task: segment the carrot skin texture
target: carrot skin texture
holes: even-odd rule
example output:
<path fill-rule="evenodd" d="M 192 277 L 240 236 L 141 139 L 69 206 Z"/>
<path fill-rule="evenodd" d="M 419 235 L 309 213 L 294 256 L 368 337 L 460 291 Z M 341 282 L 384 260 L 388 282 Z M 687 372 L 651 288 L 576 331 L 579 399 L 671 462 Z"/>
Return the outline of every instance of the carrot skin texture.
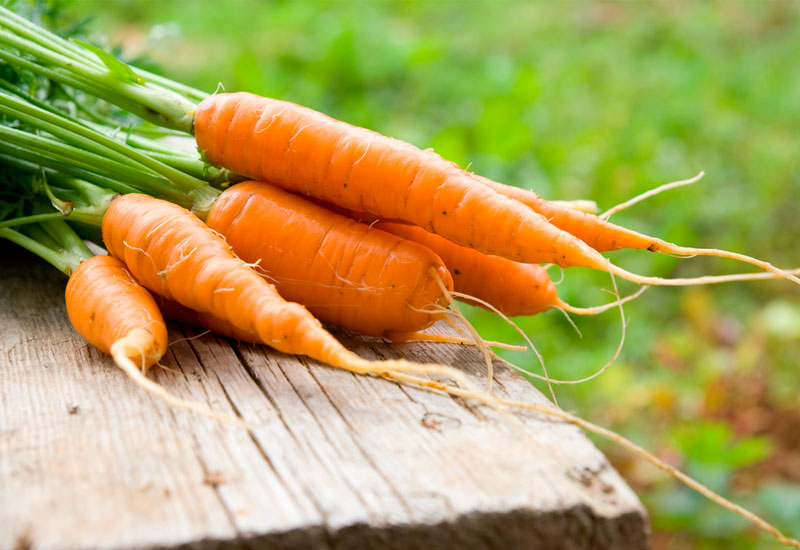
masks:
<path fill-rule="evenodd" d="M 207 219 L 208 226 L 223 235 L 239 257 L 251 264 L 271 282 L 285 299 L 303 304 L 318 318 L 368 335 L 389 336 L 425 329 L 437 320 L 441 314 L 427 312 L 434 306 L 445 306 L 447 301 L 430 270 L 434 270 L 449 290 L 453 288 L 452 277 L 440 258 L 427 248 L 355 221 L 272 185 L 251 181 L 232 186 L 218 198 Z"/>
<path fill-rule="evenodd" d="M 377 222 L 374 227 L 428 247 L 441 257 L 453 277 L 455 290 L 486 301 L 508 316 L 531 315 L 543 312 L 560 304 L 555 286 L 546 271 L 539 265 L 514 262 L 505 258 L 484 254 L 476 250 L 460 246 L 416 226 L 387 222 Z"/>
<path fill-rule="evenodd" d="M 82 262 L 69 278 L 65 292 L 66 310 L 75 330 L 94 346 L 104 353 L 109 354 L 114 343 L 137 331 L 144 336 L 142 350 L 129 357 L 136 364 L 148 368 L 163 356 L 167 347 L 167 330 L 162 316 L 152 295 L 135 280 L 122 262 L 110 256 L 95 256 Z"/>
<path fill-rule="evenodd" d="M 295 104 L 242 92 L 209 96 L 196 109 L 194 131 L 198 146 L 212 162 L 254 179 L 273 183 L 287 189 L 350 209 L 372 213 L 384 218 L 404 220 L 418 225 L 464 246 L 527 263 L 555 263 L 562 266 L 578 265 L 606 270 L 606 260 L 582 241 L 550 224 L 544 217 L 516 201 L 500 194 L 484 185 L 476 185 L 471 175 L 432 152 L 422 151 L 410 144 L 335 120 L 325 115 Z"/>

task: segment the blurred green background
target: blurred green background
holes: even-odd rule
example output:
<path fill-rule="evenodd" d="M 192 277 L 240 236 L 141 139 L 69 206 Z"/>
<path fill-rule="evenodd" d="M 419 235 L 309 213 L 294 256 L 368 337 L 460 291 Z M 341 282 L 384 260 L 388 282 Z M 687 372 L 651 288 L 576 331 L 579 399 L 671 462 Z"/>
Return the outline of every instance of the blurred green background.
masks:
<path fill-rule="evenodd" d="M 596 199 L 602 210 L 657 185 L 707 171 L 701 183 L 653 198 L 615 217 L 615 222 L 686 245 L 719 247 L 747 253 L 787 267 L 800 266 L 800 215 L 800 3 L 787 1 L 672 2 L 322 2 L 78 0 L 67 7 L 68 15 L 122 48 L 124 59 L 150 59 L 169 75 L 205 90 L 245 90 L 302 103 L 344 120 L 414 143 L 499 181 L 535 189 L 549 199 Z M 725 495 L 750 507 L 800 538 L 800 412 L 798 404 L 800 341 L 800 291 L 789 283 L 772 281 L 690 289 L 654 288 L 625 309 L 630 322 L 624 352 L 610 370 L 593 382 L 556 389 L 561 406 L 628 436 Z M 597 441 L 645 502 L 653 518 L 655 548 L 731 549 L 775 546 L 741 520 L 604 441 Z M 551 376 L 572 380 L 593 373 L 611 357 L 621 335 L 618 312 L 576 320 L 582 339 L 557 311 L 534 318 L 517 319 L 545 357 Z M 616 262 L 639 273 L 676 276 L 734 272 L 745 268 L 732 262 L 699 258 L 680 260 L 639 251 L 613 253 Z M 579 306 L 608 301 L 608 277 L 569 269 L 558 289 L 563 299 Z M 471 318 L 485 338 L 518 342 L 516 333 L 489 313 L 470 309 Z M 531 354 L 515 353 L 509 358 L 534 371 L 540 369 Z"/>

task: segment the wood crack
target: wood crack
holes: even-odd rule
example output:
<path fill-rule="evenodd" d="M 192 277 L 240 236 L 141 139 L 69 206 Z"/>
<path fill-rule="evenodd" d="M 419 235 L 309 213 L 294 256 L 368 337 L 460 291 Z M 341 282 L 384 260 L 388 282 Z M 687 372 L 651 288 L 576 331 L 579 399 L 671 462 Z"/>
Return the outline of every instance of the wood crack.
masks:
<path fill-rule="evenodd" d="M 392 483 L 367 452 L 356 437 L 351 437 L 352 442 L 358 449 L 361 455 L 372 468 L 387 485 L 408 513 L 412 516 L 412 509 L 403 497 L 401 493 Z M 315 381 L 328 402 L 353 434 L 357 433 L 357 428 L 352 425 L 328 393 L 327 389 L 318 379 L 312 369 L 307 366 L 311 378 Z M 319 420 L 313 410 L 309 409 L 312 415 L 319 424 Z M 354 373 L 350 373 L 354 377 L 359 376 Z M 320 427 L 323 427 L 320 422 Z"/>
<path fill-rule="evenodd" d="M 296 436 L 284 417 L 280 408 L 261 382 L 251 365 L 239 348 L 240 343 L 230 345 L 232 350 L 248 375 L 257 386 L 276 412 L 280 421 L 288 433 L 299 443 Z M 267 452 L 252 432 L 249 432 L 250 438 L 259 451 L 261 455 L 278 478 L 282 480 L 282 476 L 269 457 Z M 303 490 L 309 500 L 323 519 L 323 522 L 327 524 L 327 512 L 313 493 L 305 484 L 302 484 Z M 287 491 L 291 489 L 284 484 Z"/>

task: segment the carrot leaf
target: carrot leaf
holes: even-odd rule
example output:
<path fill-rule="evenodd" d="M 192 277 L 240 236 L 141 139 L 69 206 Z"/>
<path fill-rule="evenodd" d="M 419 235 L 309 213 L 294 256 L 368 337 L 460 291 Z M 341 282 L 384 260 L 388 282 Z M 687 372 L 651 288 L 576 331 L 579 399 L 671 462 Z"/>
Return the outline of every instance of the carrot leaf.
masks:
<path fill-rule="evenodd" d="M 95 46 L 79 40 L 73 40 L 73 42 L 95 54 L 114 76 L 126 82 L 137 84 L 145 84 L 145 80 L 133 71 L 130 66 L 120 61 L 111 54 Z"/>

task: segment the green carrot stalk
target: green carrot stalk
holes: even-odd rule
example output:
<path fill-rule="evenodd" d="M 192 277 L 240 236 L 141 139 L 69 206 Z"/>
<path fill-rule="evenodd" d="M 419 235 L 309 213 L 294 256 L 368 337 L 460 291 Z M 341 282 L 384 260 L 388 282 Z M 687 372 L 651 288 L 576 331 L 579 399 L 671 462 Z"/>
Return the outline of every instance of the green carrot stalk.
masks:
<path fill-rule="evenodd" d="M 82 261 L 90 258 L 94 255 L 64 220 L 52 220 L 40 222 L 30 227 L 26 233 L 13 228 L 15 220 L 5 220 L 0 228 L 0 238 L 4 238 L 19 245 L 40 257 L 67 275 L 71 274 Z"/>
<path fill-rule="evenodd" d="M 0 58 L 13 66 L 39 74 L 52 80 L 101 98 L 158 125 L 190 133 L 197 99 L 201 93 L 144 72 L 151 80 L 147 81 L 130 67 L 106 52 L 87 44 L 71 42 L 33 24 L 5 8 L 0 7 Z M 179 88 L 187 95 L 176 93 Z"/>

